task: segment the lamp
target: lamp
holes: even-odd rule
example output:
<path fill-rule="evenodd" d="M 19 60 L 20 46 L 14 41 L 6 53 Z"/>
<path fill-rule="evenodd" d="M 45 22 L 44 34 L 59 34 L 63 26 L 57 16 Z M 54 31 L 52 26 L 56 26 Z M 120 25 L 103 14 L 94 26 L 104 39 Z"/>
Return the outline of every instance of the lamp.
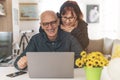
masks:
<path fill-rule="evenodd" d="M 12 46 L 13 47 L 12 51 L 13 55 L 12 53 L 12 60 L 8 63 L 12 66 L 13 66 L 16 58 L 17 58 L 17 54 L 18 56 L 17 52 L 20 48 L 19 49 L 19 44 L 17 43 L 13 43 Z"/>
<path fill-rule="evenodd" d="M 18 43 L 14 43 L 13 46 L 13 54 L 14 56 L 18 55 L 17 52 L 20 48 L 19 47 Z"/>

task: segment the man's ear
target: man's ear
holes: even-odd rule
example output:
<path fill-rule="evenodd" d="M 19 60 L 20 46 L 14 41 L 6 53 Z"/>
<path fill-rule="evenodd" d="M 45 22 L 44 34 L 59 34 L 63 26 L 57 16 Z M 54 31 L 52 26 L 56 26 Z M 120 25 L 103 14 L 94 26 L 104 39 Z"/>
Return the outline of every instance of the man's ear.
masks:
<path fill-rule="evenodd" d="M 40 26 L 43 30 L 42 24 L 43 23 L 40 23 Z"/>
<path fill-rule="evenodd" d="M 41 26 L 41 29 L 43 29 L 43 26 Z"/>
<path fill-rule="evenodd" d="M 60 19 L 58 17 L 57 19 L 57 23 L 59 26 L 60 23 Z"/>

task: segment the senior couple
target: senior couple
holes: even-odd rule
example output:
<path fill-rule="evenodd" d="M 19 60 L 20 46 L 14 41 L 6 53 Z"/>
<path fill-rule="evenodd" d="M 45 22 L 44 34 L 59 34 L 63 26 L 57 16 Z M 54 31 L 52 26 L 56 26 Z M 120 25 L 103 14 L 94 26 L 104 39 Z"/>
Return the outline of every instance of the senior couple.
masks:
<path fill-rule="evenodd" d="M 20 56 L 18 56 L 14 64 L 17 69 L 22 70 L 26 69 L 27 67 L 27 61 L 26 52 L 54 52 L 52 51 L 57 52 L 75 52 L 75 59 L 76 59 L 78 55 L 79 57 L 79 54 L 84 48 L 77 38 L 73 35 L 69 34 L 71 33 L 67 31 L 65 31 L 65 29 L 60 20 L 62 18 L 67 19 L 65 20 L 67 25 L 72 25 L 76 22 L 73 20 L 77 20 L 77 17 L 72 15 L 68 15 L 69 17 L 64 16 L 58 17 L 54 11 L 48 10 L 46 11 L 45 11 L 41 14 L 40 19 L 41 20 L 40 25 L 41 26 L 40 29 L 40 33 L 36 34 L 33 36 L 32 37 L 29 42 L 26 48 Z M 73 23 L 70 23 L 71 20 Z M 83 23 L 87 25 L 87 23 Z M 88 35 L 87 38 L 88 40 Z M 68 12 L 69 14 L 69 11 Z M 75 13 L 74 14 L 75 16 Z"/>

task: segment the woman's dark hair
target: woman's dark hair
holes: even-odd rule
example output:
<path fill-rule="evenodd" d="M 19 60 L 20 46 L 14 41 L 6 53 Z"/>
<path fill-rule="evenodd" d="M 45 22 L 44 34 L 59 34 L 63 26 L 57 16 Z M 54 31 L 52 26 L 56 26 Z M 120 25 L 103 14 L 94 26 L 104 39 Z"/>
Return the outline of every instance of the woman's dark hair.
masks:
<path fill-rule="evenodd" d="M 76 15 L 77 16 L 77 20 L 79 20 L 83 19 L 83 15 L 81 10 L 77 3 L 78 2 L 72 1 L 67 1 L 65 2 L 64 2 L 60 9 L 60 15 L 64 15 L 66 13 L 66 9 L 64 8 L 72 8 Z"/>

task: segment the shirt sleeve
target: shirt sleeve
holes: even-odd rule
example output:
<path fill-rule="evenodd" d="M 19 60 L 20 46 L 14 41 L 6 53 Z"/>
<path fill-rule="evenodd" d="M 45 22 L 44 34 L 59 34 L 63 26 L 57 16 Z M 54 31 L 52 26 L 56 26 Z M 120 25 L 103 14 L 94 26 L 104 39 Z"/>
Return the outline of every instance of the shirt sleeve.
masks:
<path fill-rule="evenodd" d="M 23 52 L 24 53 L 19 54 L 21 55 L 17 57 L 14 63 L 15 68 L 19 70 L 20 70 L 17 64 L 17 63 L 21 57 L 26 56 L 26 52 L 30 52 L 35 51 L 35 45 L 34 40 L 35 39 L 31 38 L 26 48 Z M 22 70 L 24 70 L 28 67 L 26 67 Z"/>

